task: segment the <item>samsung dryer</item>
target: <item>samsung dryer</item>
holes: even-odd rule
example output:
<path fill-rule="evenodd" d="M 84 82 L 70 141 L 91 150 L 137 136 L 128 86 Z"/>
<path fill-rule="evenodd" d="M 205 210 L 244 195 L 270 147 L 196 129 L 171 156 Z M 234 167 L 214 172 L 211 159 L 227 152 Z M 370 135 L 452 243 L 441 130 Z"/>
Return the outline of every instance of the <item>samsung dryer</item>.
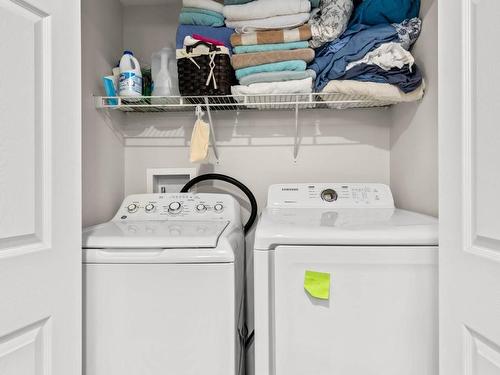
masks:
<path fill-rule="evenodd" d="M 381 184 L 312 184 L 273 185 L 269 188 L 267 207 L 262 214 L 256 231 L 254 252 L 255 334 L 256 374 L 261 375 L 382 375 L 438 375 L 438 286 L 437 282 L 438 240 L 438 222 L 435 218 L 395 208 L 392 195 L 388 186 Z"/>
<path fill-rule="evenodd" d="M 164 374 L 187 375 L 237 375 L 241 371 L 243 356 L 240 346 L 243 323 L 243 271 L 244 243 L 239 204 L 228 194 L 155 194 L 133 195 L 126 198 L 113 219 L 107 223 L 89 228 L 83 234 L 84 289 L 84 352 L 85 374 L 90 375 L 160 375 Z"/>

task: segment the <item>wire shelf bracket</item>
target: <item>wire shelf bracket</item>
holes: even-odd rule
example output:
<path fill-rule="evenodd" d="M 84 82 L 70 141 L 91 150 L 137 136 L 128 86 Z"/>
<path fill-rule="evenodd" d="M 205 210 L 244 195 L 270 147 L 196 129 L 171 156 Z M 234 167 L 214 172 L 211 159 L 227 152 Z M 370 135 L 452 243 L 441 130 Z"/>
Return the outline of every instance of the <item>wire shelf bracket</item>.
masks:
<path fill-rule="evenodd" d="M 295 106 L 295 129 L 294 146 L 293 151 L 294 163 L 298 162 L 297 161 L 300 143 L 300 137 L 299 116 L 299 106 L 297 103 Z"/>
<path fill-rule="evenodd" d="M 219 154 L 216 141 L 215 126 L 214 128 L 213 123 L 209 102 L 208 97 L 205 97 L 205 102 L 207 114 L 209 122 L 210 132 L 211 143 L 215 158 L 216 158 L 217 162 L 219 162 Z"/>

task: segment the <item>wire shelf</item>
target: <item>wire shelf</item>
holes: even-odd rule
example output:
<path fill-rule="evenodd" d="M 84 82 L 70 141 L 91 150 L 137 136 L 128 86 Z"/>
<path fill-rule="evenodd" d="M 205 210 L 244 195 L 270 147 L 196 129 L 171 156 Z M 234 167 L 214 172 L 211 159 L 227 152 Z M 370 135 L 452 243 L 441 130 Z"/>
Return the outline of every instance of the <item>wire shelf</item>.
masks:
<path fill-rule="evenodd" d="M 263 111 L 274 110 L 292 110 L 295 115 L 295 128 L 293 150 L 293 159 L 297 160 L 300 144 L 299 112 L 303 110 L 318 109 L 328 109 L 332 110 L 358 108 L 386 107 L 398 103 L 397 101 L 385 99 L 375 99 L 371 97 L 349 95 L 338 93 L 300 93 L 298 94 L 241 95 L 213 96 L 144 96 L 131 98 L 98 96 L 95 97 L 96 107 L 100 109 L 118 110 L 126 113 L 143 112 L 186 112 L 201 109 L 206 111 L 210 128 L 211 145 L 216 159 L 219 162 L 219 154 L 216 139 L 216 132 L 211 112 L 216 111 L 236 111 L 259 110 Z"/>
<path fill-rule="evenodd" d="M 96 107 L 118 110 L 125 112 L 172 112 L 193 111 L 197 106 L 201 106 L 212 111 L 251 110 L 322 109 L 341 109 L 383 107 L 393 105 L 396 101 L 349 95 L 338 93 L 308 93 L 304 94 L 285 94 L 251 95 L 205 96 L 176 96 L 136 97 L 135 98 L 96 96 Z"/>

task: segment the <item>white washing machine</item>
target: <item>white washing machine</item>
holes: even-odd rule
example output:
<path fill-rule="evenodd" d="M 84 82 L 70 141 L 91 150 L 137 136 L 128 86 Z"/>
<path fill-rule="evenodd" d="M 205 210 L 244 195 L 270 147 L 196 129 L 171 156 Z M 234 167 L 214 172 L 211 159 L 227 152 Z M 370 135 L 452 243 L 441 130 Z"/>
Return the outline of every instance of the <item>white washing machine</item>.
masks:
<path fill-rule="evenodd" d="M 267 209 L 263 212 L 256 231 L 254 256 L 255 296 L 255 343 L 256 375 L 438 375 L 438 369 L 438 222 L 435 218 L 395 208 L 392 195 L 388 186 L 380 184 L 321 184 L 274 185 L 269 188 Z"/>
<path fill-rule="evenodd" d="M 240 374 L 243 359 L 240 344 L 240 334 L 243 324 L 243 277 L 244 243 L 239 204 L 228 194 L 135 194 L 126 198 L 115 216 L 110 222 L 86 229 L 83 236 L 84 288 L 84 343 L 85 374 L 90 375 L 234 375 Z"/>

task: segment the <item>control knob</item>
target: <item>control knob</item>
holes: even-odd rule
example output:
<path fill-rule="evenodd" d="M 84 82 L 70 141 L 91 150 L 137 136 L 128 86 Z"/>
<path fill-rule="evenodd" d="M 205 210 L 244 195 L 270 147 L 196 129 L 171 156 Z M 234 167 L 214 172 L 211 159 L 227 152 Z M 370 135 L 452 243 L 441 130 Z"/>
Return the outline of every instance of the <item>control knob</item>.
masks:
<path fill-rule="evenodd" d="M 208 209 L 207 208 L 204 204 L 199 204 L 196 206 L 196 210 L 199 212 L 204 212 Z"/>
<path fill-rule="evenodd" d="M 321 192 L 321 199 L 326 202 L 333 202 L 337 200 L 338 199 L 338 195 L 336 191 L 332 189 L 326 189 Z"/>
<path fill-rule="evenodd" d="M 127 211 L 130 213 L 135 213 L 138 209 L 138 205 L 133 203 L 127 206 Z"/>
<path fill-rule="evenodd" d="M 215 204 L 214 206 L 214 210 L 215 212 L 219 212 L 223 211 L 224 207 L 222 204 Z"/>
<path fill-rule="evenodd" d="M 147 204 L 145 207 L 145 211 L 148 213 L 150 213 L 154 211 L 155 209 L 155 205 L 150 203 L 151 204 Z"/>
<path fill-rule="evenodd" d="M 182 207 L 181 203 L 179 202 L 171 202 L 168 207 L 168 211 L 171 213 L 179 213 L 181 211 Z"/>

